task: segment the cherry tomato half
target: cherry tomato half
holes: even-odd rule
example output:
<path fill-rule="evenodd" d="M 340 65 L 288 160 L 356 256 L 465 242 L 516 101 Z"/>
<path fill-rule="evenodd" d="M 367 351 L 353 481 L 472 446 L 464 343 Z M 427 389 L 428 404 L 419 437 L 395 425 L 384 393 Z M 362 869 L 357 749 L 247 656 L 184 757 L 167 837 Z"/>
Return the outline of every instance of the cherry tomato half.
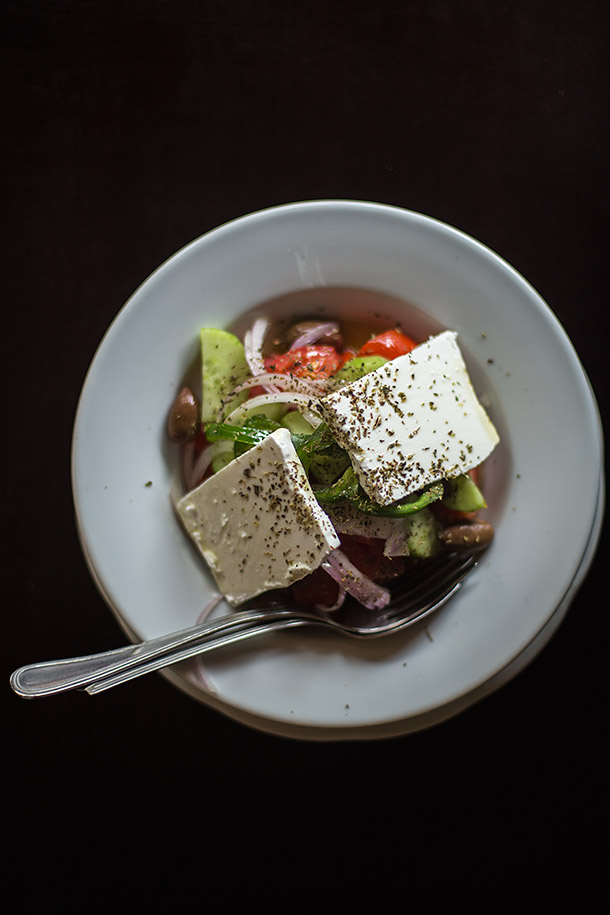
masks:
<path fill-rule="evenodd" d="M 365 343 L 361 348 L 358 355 L 380 355 L 390 360 L 394 359 L 409 352 L 418 345 L 411 338 L 396 330 L 389 330 L 373 338 Z"/>
<path fill-rule="evenodd" d="M 325 378 L 334 374 L 344 363 L 344 356 L 338 353 L 334 347 L 327 345 L 318 345 L 312 344 L 278 355 L 269 356 L 265 360 L 265 367 L 268 372 L 276 372 L 282 374 L 292 374 L 299 377 L 312 378 Z"/>

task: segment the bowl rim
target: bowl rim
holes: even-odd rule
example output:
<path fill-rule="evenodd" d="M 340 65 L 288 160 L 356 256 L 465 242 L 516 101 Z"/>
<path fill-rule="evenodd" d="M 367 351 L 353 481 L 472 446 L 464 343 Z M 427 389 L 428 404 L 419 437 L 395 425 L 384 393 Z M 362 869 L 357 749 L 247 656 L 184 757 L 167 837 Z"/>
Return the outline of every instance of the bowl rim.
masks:
<path fill-rule="evenodd" d="M 74 424 L 71 455 L 71 474 L 78 534 L 87 562 L 94 573 L 95 564 L 88 546 L 88 538 L 78 502 L 77 431 L 82 405 L 86 396 L 86 389 L 99 354 L 111 336 L 117 332 L 124 317 L 139 301 L 146 287 L 155 282 L 166 272 L 180 266 L 180 262 L 195 250 L 236 230 L 254 228 L 262 221 L 279 215 L 330 210 L 363 213 L 374 212 L 393 216 L 402 220 L 406 217 L 413 223 L 429 226 L 449 237 L 455 238 L 480 252 L 493 263 L 500 267 L 519 283 L 527 294 L 531 305 L 539 309 L 554 326 L 558 336 L 587 387 L 594 420 L 592 427 L 595 431 L 600 456 L 603 460 L 603 433 L 601 419 L 593 390 L 573 344 L 553 311 L 521 273 L 488 246 L 459 229 L 436 218 L 391 204 L 336 198 L 307 200 L 270 206 L 229 220 L 201 234 L 168 257 L 141 282 L 117 312 L 97 346 L 84 380 L 78 401 Z M 124 616 L 98 576 L 94 575 L 97 587 L 130 638 L 134 636 Z"/>

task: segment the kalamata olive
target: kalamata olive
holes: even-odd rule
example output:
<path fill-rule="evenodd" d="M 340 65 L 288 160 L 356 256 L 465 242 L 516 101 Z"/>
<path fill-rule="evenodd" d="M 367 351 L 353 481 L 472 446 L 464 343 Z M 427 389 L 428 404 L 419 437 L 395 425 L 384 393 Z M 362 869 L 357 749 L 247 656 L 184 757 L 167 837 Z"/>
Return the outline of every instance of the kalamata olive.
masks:
<path fill-rule="evenodd" d="M 449 549 L 454 551 L 475 552 L 485 549 L 494 538 L 494 528 L 489 522 L 479 520 L 461 523 L 452 525 L 440 530 L 438 537 Z"/>
<path fill-rule="evenodd" d="M 199 411 L 200 407 L 198 398 L 188 386 L 184 386 L 177 395 L 170 409 L 168 421 L 168 433 L 171 439 L 179 443 L 185 443 L 194 439 L 198 431 Z"/>
<path fill-rule="evenodd" d="M 300 338 L 314 332 L 324 322 L 312 320 L 304 320 L 296 323 L 289 328 L 286 335 L 289 344 L 293 343 Z M 316 338 L 317 344 L 334 346 L 339 349 L 343 348 L 343 341 L 340 333 L 335 329 Z"/>

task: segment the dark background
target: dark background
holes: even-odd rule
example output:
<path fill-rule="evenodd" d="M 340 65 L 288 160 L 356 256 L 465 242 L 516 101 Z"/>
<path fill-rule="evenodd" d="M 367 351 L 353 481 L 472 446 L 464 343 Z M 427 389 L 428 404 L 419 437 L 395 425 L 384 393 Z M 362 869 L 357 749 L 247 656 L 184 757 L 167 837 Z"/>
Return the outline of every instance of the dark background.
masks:
<path fill-rule="evenodd" d="M 603 874 L 594 858 L 607 836 L 607 643 L 602 632 L 609 609 L 596 590 L 605 580 L 605 543 L 563 626 L 536 660 L 515 681 L 458 717 L 426 732 L 368 744 L 309 744 L 250 731 L 180 693 L 155 674 L 94 698 L 79 693 L 27 702 L 11 694 L 9 672 L 25 662 L 101 650 L 123 644 L 123 636 L 89 578 L 75 533 L 70 484 L 71 429 L 81 384 L 102 334 L 122 304 L 155 267 L 188 241 L 232 218 L 269 205 L 311 198 L 361 198 L 404 206 L 453 224 L 494 249 L 528 279 L 564 323 L 596 391 L 602 417 L 608 410 L 608 13 L 602 0 L 503 2 L 496 0 L 405 0 L 401 3 L 153 0 L 11 0 L 3 5 L 1 62 L 4 86 L 2 328 L 4 437 L 3 654 L 7 776 L 8 878 L 24 912 L 50 902 L 52 911 L 97 911 L 96 906 L 153 890 L 154 906 L 236 902 L 242 886 L 250 900 L 279 907 L 370 898 L 381 909 L 413 903 L 416 890 L 434 910 L 443 888 L 470 905 L 489 890 L 498 904 L 512 888 L 532 902 L 526 874 L 548 902 L 575 889 L 583 912 Z M 569 512 L 578 495 L 578 467 L 572 492 L 557 493 Z M 237 876 L 226 880 L 225 862 L 238 865 Z"/>

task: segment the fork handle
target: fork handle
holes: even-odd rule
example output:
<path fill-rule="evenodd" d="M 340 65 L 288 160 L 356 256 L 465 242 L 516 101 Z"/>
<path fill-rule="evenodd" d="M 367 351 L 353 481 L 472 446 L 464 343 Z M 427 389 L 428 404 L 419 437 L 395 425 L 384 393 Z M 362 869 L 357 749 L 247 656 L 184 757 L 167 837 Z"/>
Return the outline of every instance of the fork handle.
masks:
<path fill-rule="evenodd" d="M 291 625 L 295 618 L 291 611 L 274 610 L 237 611 L 217 620 L 139 643 L 96 654 L 26 665 L 14 671 L 10 679 L 11 688 L 21 697 L 31 698 L 51 695 L 77 688 L 87 688 L 97 683 L 108 681 L 106 688 L 117 683 L 166 666 L 216 647 L 228 644 L 235 640 L 267 631 L 272 621 Z"/>
<path fill-rule="evenodd" d="M 271 619 L 266 623 L 245 626 L 233 629 L 187 646 L 181 649 L 126 668 L 113 675 L 96 680 L 86 687 L 86 693 L 93 695 L 141 676 L 191 658 L 217 648 L 223 647 L 257 636 L 285 629 L 311 624 L 312 620 L 296 616 L 277 619 Z"/>

